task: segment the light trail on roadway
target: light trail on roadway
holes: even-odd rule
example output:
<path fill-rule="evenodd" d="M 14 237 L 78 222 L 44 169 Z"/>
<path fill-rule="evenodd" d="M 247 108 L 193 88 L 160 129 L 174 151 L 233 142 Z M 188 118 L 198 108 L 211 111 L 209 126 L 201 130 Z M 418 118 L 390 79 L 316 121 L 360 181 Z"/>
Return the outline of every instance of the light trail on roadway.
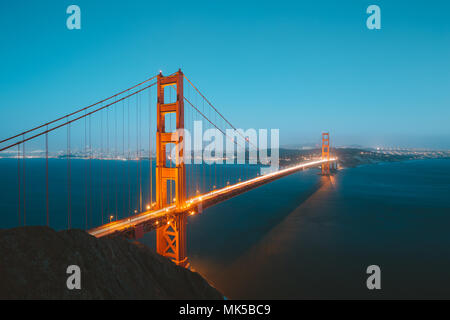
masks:
<path fill-rule="evenodd" d="M 108 235 L 135 227 L 140 224 L 169 215 L 173 215 L 180 211 L 185 212 L 192 211 L 195 207 L 208 200 L 210 200 L 220 196 L 225 196 L 229 194 L 233 194 L 242 189 L 255 185 L 255 187 L 260 185 L 269 180 L 274 180 L 293 173 L 302 169 L 319 165 L 323 163 L 336 161 L 338 158 L 331 158 L 328 160 L 320 160 L 299 164 L 295 166 L 287 168 L 263 175 L 216 190 L 197 196 L 186 201 L 185 205 L 178 210 L 175 205 L 168 206 L 164 208 L 156 210 L 149 210 L 130 217 L 115 221 L 95 228 L 88 231 L 88 233 L 96 237 L 103 237 Z"/>

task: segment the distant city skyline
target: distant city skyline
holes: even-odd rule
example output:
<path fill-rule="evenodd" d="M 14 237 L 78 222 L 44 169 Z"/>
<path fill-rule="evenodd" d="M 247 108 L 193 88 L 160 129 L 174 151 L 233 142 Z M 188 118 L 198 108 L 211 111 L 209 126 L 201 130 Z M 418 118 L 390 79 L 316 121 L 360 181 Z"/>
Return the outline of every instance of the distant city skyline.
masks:
<path fill-rule="evenodd" d="M 333 146 L 360 145 L 366 147 L 392 147 L 438 149 L 450 150 L 450 22 L 447 16 L 450 9 L 450 3 L 443 1 L 348 1 L 342 2 L 330 1 L 307 2 L 278 1 L 240 2 L 236 1 L 189 3 L 177 0 L 166 3 L 133 0 L 125 2 L 95 1 L 59 1 L 33 2 L 22 0 L 0 5 L 0 33 L 3 45 L 0 55 L 2 74 L 0 78 L 0 140 L 99 100 L 162 71 L 166 74 L 182 69 L 237 128 L 280 128 L 280 146 L 319 143 L 321 131 L 330 131 Z M 81 8 L 82 30 L 69 30 L 66 26 L 66 7 L 75 3 Z M 381 30 L 369 30 L 366 26 L 366 7 L 376 3 L 381 9 Z"/>

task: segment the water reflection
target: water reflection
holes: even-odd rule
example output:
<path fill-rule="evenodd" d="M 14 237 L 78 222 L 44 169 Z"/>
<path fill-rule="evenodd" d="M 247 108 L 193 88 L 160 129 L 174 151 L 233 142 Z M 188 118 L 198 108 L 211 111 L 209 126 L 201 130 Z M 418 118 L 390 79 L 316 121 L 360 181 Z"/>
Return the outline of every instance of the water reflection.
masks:
<path fill-rule="evenodd" d="M 311 171 L 285 178 L 273 184 L 259 188 L 228 203 L 229 207 L 217 208 L 189 224 L 189 251 L 193 266 L 229 298 L 236 299 L 360 298 L 450 298 L 450 238 L 446 227 L 450 222 L 450 160 L 436 161 L 432 160 L 367 166 L 344 170 L 334 177 L 321 177 Z M 365 283 L 367 278 L 366 267 L 372 264 L 380 265 L 382 272 L 382 290 L 377 292 L 367 290 Z"/>

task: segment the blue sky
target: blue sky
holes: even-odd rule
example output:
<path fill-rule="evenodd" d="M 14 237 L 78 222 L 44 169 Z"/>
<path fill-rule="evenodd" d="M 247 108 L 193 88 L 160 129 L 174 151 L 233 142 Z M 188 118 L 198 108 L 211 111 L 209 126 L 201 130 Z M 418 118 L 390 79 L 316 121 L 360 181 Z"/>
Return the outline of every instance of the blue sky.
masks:
<path fill-rule="evenodd" d="M 330 131 L 335 144 L 344 145 L 427 147 L 450 149 L 450 25 L 448 1 L 161 1 L 24 1 L 0 2 L 0 34 L 2 46 L 0 53 L 0 138 L 6 137 L 91 103 L 147 78 L 161 70 L 170 74 L 180 67 L 236 126 L 244 128 L 280 128 L 281 144 L 305 143 L 318 140 L 323 130 Z M 366 7 L 375 3 L 381 7 L 382 30 L 366 29 Z M 81 7 L 82 30 L 66 29 L 66 9 L 72 3 Z"/>

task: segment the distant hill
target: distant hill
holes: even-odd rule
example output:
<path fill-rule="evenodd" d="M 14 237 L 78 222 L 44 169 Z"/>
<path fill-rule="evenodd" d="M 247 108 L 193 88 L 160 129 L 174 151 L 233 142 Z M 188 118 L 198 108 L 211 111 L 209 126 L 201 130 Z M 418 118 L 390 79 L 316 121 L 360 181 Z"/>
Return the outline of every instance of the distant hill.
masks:
<path fill-rule="evenodd" d="M 450 158 L 450 152 L 446 151 L 428 151 L 406 150 L 400 150 L 394 151 L 356 148 L 348 147 L 340 147 L 338 148 L 331 148 L 331 156 L 334 156 L 338 158 L 338 162 L 341 167 L 354 167 L 363 164 L 369 164 L 373 163 L 412 160 L 427 159 L 446 158 Z M 280 165 L 281 167 L 315 159 L 320 158 L 321 154 L 321 148 L 305 149 L 301 150 L 295 149 L 280 149 L 279 151 L 280 159 Z"/>
<path fill-rule="evenodd" d="M 0 231 L 0 299 L 222 299 L 223 297 L 217 290 L 209 285 L 199 274 L 177 266 L 169 260 L 157 254 L 145 245 L 122 238 L 98 239 L 81 230 L 58 231 L 45 227 L 23 227 Z M 67 278 L 71 275 L 66 272 L 68 265 L 78 265 L 81 270 L 81 290 L 69 290 L 66 284 Z"/>

